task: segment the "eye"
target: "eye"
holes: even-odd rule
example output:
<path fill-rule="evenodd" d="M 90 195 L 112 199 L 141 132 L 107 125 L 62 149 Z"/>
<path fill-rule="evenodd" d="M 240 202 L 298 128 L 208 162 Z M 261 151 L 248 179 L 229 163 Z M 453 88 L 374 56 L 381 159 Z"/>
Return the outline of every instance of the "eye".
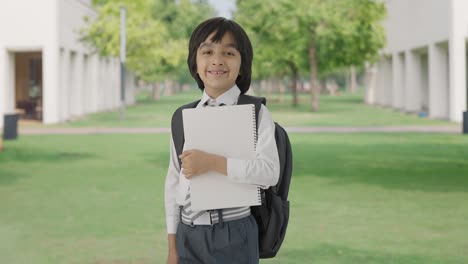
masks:
<path fill-rule="evenodd" d="M 207 54 L 207 55 L 211 54 L 211 51 L 210 50 L 209 50 L 202 51 L 202 54 Z"/>
<path fill-rule="evenodd" d="M 228 51 L 227 50 L 226 55 L 231 56 L 235 56 L 236 54 L 234 52 Z"/>

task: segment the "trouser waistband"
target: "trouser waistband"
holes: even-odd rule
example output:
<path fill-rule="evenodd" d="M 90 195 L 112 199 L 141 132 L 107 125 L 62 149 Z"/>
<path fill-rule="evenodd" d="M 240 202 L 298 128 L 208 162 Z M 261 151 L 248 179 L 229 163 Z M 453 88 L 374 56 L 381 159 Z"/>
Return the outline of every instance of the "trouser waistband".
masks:
<path fill-rule="evenodd" d="M 180 207 L 180 222 L 186 225 L 192 226 L 199 225 L 213 225 L 218 223 L 222 225 L 224 221 L 225 222 L 241 219 L 250 215 L 251 215 L 250 207 L 224 209 L 210 210 L 193 220 L 193 221 L 184 215 L 182 210 L 183 206 Z"/>

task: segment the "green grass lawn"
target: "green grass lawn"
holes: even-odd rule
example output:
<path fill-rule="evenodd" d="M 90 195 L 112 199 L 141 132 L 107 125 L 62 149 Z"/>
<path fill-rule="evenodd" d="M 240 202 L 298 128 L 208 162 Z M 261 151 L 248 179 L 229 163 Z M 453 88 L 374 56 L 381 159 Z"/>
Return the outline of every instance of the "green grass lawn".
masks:
<path fill-rule="evenodd" d="M 291 209 L 290 224 L 285 242 L 277 258 L 261 262 L 266 264 L 313 263 L 396 263 L 433 264 L 468 263 L 468 157 L 468 138 L 461 135 L 403 133 L 383 134 L 290 134 L 294 152 L 294 173 L 290 193 Z M 164 213 L 164 180 L 168 164 L 169 134 L 144 135 L 20 136 L 19 141 L 5 141 L 5 151 L 0 153 L 0 263 L 48 263 L 164 263 L 167 249 Z"/>
<path fill-rule="evenodd" d="M 274 119 L 284 126 L 383 126 L 406 125 L 457 125 L 447 121 L 433 120 L 426 118 L 420 118 L 413 114 L 407 114 L 388 108 L 384 108 L 365 105 L 361 94 L 353 95 L 346 94 L 339 96 L 321 96 L 321 108 L 319 112 L 310 112 L 310 94 L 301 94 L 299 107 L 291 107 L 291 95 L 285 95 L 284 102 L 279 102 L 278 95 L 274 95 L 267 100 L 267 105 L 271 112 Z M 88 115 L 72 122 L 51 126 L 68 127 L 169 127 L 172 114 L 178 106 L 199 99 L 201 91 L 193 89 L 191 91 L 171 96 L 162 97 L 160 101 L 156 102 L 149 99 L 148 94 L 140 93 L 137 104 L 126 109 L 126 120 L 120 121 L 119 110 Z"/>

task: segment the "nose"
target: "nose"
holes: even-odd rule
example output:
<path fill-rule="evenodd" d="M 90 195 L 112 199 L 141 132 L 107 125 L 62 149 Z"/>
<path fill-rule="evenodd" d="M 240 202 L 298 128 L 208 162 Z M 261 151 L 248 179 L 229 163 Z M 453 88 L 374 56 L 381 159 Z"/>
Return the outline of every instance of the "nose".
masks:
<path fill-rule="evenodd" d="M 216 52 L 212 58 L 212 65 L 223 65 L 224 63 L 223 59 L 221 55 L 222 54 L 217 53 Z"/>

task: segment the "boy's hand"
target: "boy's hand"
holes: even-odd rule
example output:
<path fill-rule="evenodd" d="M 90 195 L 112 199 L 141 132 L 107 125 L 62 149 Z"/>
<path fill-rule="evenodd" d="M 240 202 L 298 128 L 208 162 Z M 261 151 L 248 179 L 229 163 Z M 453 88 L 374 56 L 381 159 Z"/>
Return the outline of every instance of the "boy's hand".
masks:
<path fill-rule="evenodd" d="M 178 259 L 176 245 L 176 235 L 174 234 L 168 234 L 168 244 L 169 248 L 167 260 L 166 264 L 176 264 L 178 263 Z"/>
<path fill-rule="evenodd" d="M 193 177 L 207 172 L 211 170 L 217 171 L 227 176 L 227 162 L 225 157 L 220 156 L 202 151 L 194 149 L 185 151 L 178 157 L 182 160 L 182 165 L 183 173 L 188 180 Z"/>
<path fill-rule="evenodd" d="M 178 258 L 176 253 L 169 252 L 171 253 L 168 254 L 167 261 L 166 263 L 169 264 L 177 264 L 178 262 Z"/>
<path fill-rule="evenodd" d="M 188 180 L 194 176 L 195 176 L 206 172 L 210 170 L 210 165 L 213 163 L 212 158 L 213 158 L 211 154 L 200 150 L 192 149 L 194 150 L 187 150 L 182 153 L 179 157 L 182 161 L 182 165 L 183 173 Z"/>

